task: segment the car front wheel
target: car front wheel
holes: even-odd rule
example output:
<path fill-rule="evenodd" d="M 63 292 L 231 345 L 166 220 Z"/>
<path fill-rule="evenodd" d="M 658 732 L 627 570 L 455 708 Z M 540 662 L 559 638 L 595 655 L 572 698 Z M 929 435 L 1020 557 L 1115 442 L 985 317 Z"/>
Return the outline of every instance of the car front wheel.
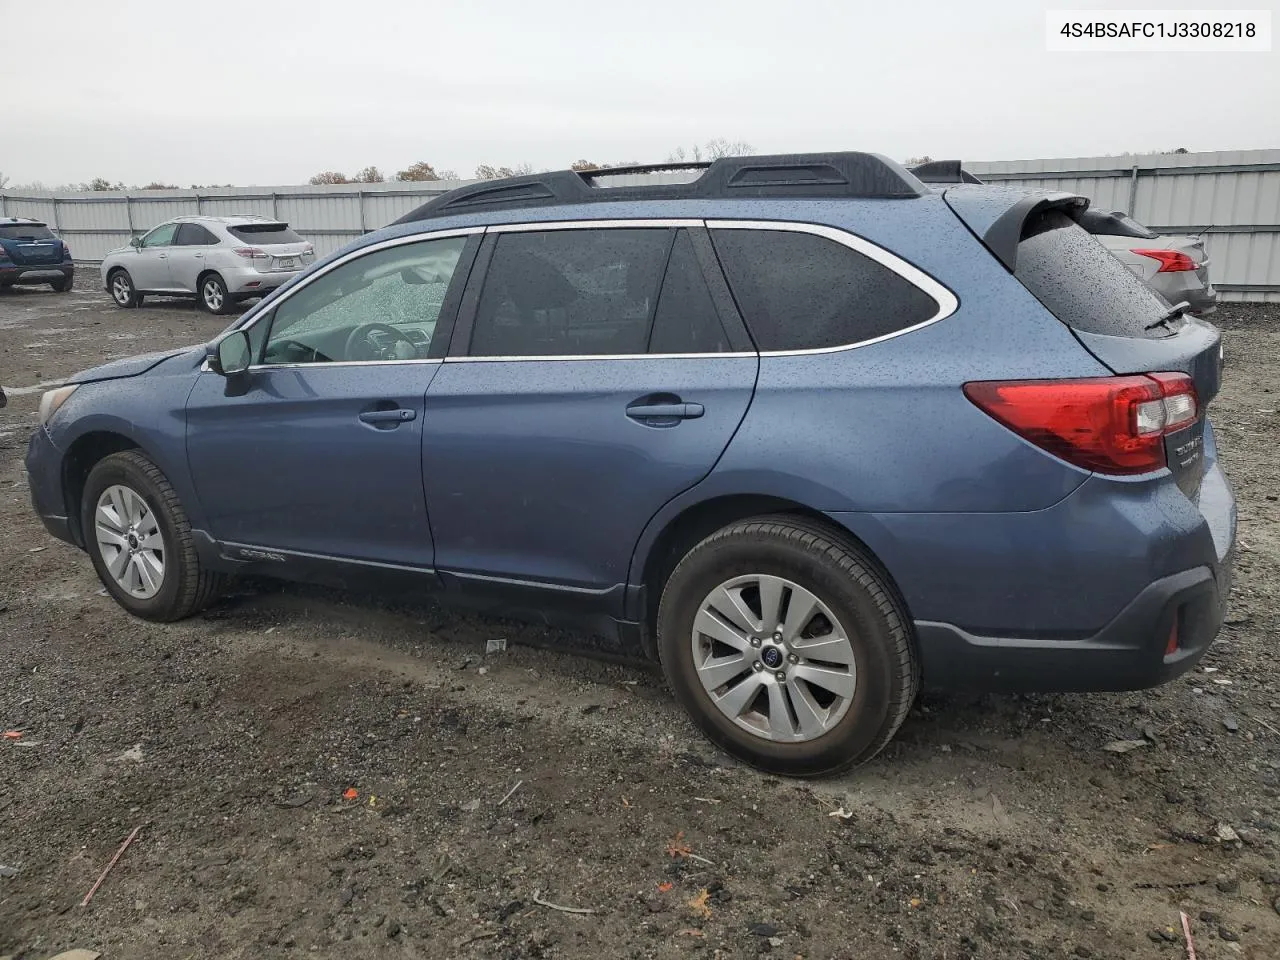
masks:
<path fill-rule="evenodd" d="M 224 580 L 219 574 L 202 569 L 191 535 L 190 524 L 175 491 L 159 468 L 140 452 L 132 450 L 109 455 L 94 466 L 87 479 L 82 504 L 82 527 L 88 552 L 104 587 L 123 608 L 142 618 L 161 622 L 182 619 L 205 607 L 217 594 Z"/>
<path fill-rule="evenodd" d="M 918 671 L 903 608 L 885 578 L 858 548 L 824 527 L 796 517 L 781 515 L 743 521 L 723 528 L 694 547 L 674 569 L 662 594 L 658 618 L 659 647 L 665 674 L 675 694 L 707 736 L 735 757 L 766 771 L 793 776 L 823 775 L 869 759 L 885 746 L 906 717 L 917 688 Z"/>
<path fill-rule="evenodd" d="M 135 308 L 142 302 L 142 298 L 138 293 L 134 286 L 130 275 L 124 269 L 119 269 L 112 272 L 108 278 L 108 289 L 113 299 L 121 308 Z"/>

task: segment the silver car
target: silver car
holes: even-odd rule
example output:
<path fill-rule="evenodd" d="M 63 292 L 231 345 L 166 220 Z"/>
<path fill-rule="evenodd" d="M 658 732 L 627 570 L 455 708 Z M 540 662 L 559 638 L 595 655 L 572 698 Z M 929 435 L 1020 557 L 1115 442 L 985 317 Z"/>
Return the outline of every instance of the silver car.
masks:
<path fill-rule="evenodd" d="M 1218 296 L 1209 278 L 1209 259 L 1201 237 L 1159 234 L 1142 225 L 1121 211 L 1106 213 L 1089 209 L 1080 216 L 1080 224 L 1152 289 L 1173 304 L 1187 302 L 1191 313 L 1203 315 L 1216 310 Z"/>
<path fill-rule="evenodd" d="M 184 216 L 162 223 L 143 236 L 133 238 L 129 245 L 108 252 L 100 267 L 103 286 L 120 307 L 137 307 L 147 295 L 195 297 L 205 309 L 218 314 L 230 312 L 238 302 L 266 295 L 315 261 L 314 247 L 281 221 L 257 216 Z"/>

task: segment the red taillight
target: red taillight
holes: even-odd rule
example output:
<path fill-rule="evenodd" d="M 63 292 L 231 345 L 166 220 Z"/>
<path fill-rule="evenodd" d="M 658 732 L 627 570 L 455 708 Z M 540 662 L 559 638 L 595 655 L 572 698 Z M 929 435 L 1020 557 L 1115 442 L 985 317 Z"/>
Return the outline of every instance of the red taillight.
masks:
<path fill-rule="evenodd" d="M 1179 251 L 1155 249 L 1131 249 L 1132 253 L 1152 258 L 1161 262 L 1157 272 L 1193 271 L 1197 269 L 1197 264 L 1188 254 Z"/>
<path fill-rule="evenodd" d="M 1049 381 L 970 382 L 964 386 L 965 395 L 982 410 L 1030 442 L 1079 467 L 1107 474 L 1122 475 L 1145 473 L 1166 466 L 1163 437 L 1197 420 L 1198 406 L 1192 378 L 1182 373 L 1161 373 L 1148 375 Z"/>
<path fill-rule="evenodd" d="M 233 251 L 244 259 L 269 258 L 268 254 L 259 248 L 251 247 L 237 248 Z"/>

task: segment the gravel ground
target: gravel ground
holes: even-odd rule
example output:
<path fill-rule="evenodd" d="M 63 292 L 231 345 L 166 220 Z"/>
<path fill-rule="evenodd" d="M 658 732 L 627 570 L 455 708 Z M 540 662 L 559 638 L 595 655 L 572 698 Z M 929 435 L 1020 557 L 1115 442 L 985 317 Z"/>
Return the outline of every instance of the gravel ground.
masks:
<path fill-rule="evenodd" d="M 11 397 L 0 423 L 0 727 L 22 734 L 0 742 L 0 865 L 0 954 L 28 960 L 83 946 L 115 958 L 409 957 L 580 958 L 620 957 L 943 958 L 1184 958 L 1179 909 L 1189 915 L 1199 958 L 1280 958 L 1280 699 L 1276 663 L 1280 495 L 1280 309 L 1227 305 L 1216 319 L 1226 329 L 1227 385 L 1211 409 L 1240 506 L 1240 560 L 1227 626 L 1199 670 L 1160 690 L 1118 695 L 922 699 L 892 745 L 871 764 L 840 778 L 803 782 L 765 777 L 726 760 L 696 734 L 652 672 L 547 648 L 565 638 L 542 629 L 447 612 L 427 602 L 390 604 L 308 588 L 250 582 L 201 617 L 166 627 L 131 619 L 102 594 L 84 555 L 47 537 L 31 512 L 21 460 L 43 385 L 112 357 L 204 340 L 224 324 L 184 304 L 155 301 L 136 311 L 115 310 L 87 270 L 72 293 L 0 292 L 0 378 Z M 142 828 L 87 908 L 79 903 L 126 836 Z M 1147 743 L 1123 755 L 1102 749 L 1117 738 Z M 507 653 L 484 657 L 486 639 L 510 640 Z"/>

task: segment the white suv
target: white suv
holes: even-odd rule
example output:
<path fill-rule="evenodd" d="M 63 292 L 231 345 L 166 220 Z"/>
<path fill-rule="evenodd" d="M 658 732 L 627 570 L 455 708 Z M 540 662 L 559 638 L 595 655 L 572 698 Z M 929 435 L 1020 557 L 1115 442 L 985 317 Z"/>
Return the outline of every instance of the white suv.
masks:
<path fill-rule="evenodd" d="M 314 262 L 314 246 L 300 237 L 284 222 L 256 216 L 215 217 L 210 216 L 184 216 L 162 223 L 141 237 L 134 237 L 129 245 L 108 252 L 100 267 L 104 287 L 120 307 L 138 307 L 145 295 L 192 296 L 208 311 L 219 314 L 229 312 L 237 302 L 266 295 Z"/>

